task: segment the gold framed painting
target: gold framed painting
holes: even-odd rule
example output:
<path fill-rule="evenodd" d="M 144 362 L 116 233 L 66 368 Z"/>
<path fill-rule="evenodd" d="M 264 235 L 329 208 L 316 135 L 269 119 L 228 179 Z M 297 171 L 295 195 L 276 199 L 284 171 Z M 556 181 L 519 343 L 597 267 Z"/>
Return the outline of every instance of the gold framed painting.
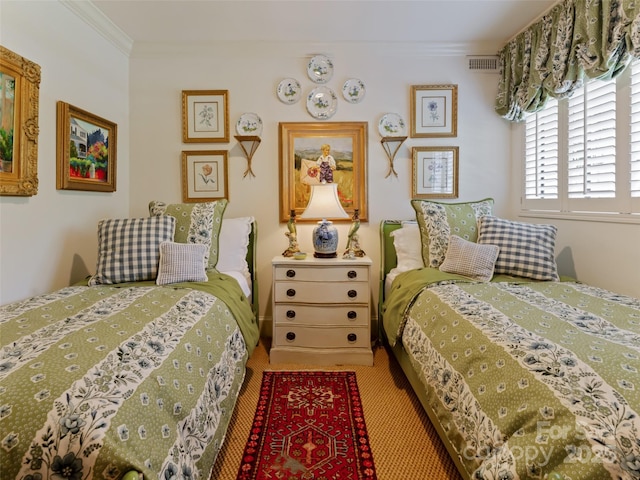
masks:
<path fill-rule="evenodd" d="M 412 85 L 411 90 L 410 106 L 411 110 L 411 137 L 457 137 L 457 85 Z"/>
<path fill-rule="evenodd" d="M 184 143 L 229 143 L 229 119 L 228 90 L 183 90 L 182 95 L 182 134 Z"/>
<path fill-rule="evenodd" d="M 413 147 L 412 152 L 412 198 L 458 198 L 458 147 Z"/>
<path fill-rule="evenodd" d="M 295 210 L 298 222 L 314 222 L 322 219 L 318 218 L 301 219 L 299 215 L 304 212 L 309 201 L 312 185 L 322 182 L 337 183 L 338 196 L 345 211 L 352 217 L 355 209 L 359 209 L 359 219 L 364 222 L 368 220 L 366 160 L 367 150 L 367 122 L 340 122 L 318 123 L 279 123 L 280 185 L 280 223 L 289 221 L 291 211 Z M 328 219 L 334 221 L 352 221 L 349 219 Z M 330 156 L 332 161 L 322 161 Z"/>
<path fill-rule="evenodd" d="M 0 195 L 13 196 L 32 196 L 37 194 L 38 187 L 37 164 L 39 124 L 39 86 L 41 78 L 40 66 L 4 47 L 0 46 Z"/>
<path fill-rule="evenodd" d="M 57 190 L 74 190 L 104 192 L 116 192 L 117 156 L 117 124 L 84 110 L 58 100 L 57 105 Z"/>
<path fill-rule="evenodd" d="M 225 198 L 228 199 L 228 184 L 227 151 L 182 151 L 182 190 L 183 202 L 188 203 L 213 201 Z"/>

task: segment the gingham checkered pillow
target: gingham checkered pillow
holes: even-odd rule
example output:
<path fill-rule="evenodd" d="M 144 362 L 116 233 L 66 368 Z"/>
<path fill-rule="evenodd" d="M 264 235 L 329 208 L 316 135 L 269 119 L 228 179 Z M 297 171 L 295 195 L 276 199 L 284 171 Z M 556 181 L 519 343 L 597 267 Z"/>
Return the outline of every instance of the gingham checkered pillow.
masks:
<path fill-rule="evenodd" d="M 173 241 L 176 219 L 170 216 L 159 216 L 155 217 L 128 219 L 110 219 L 100 221 L 98 225 L 98 259 L 96 273 L 89 279 L 89 285 L 113 284 L 156 279 L 158 271 L 160 242 Z"/>
<path fill-rule="evenodd" d="M 457 274 L 471 278 L 483 282 L 487 282 L 491 280 L 493 276 L 495 265 L 499 252 L 499 248 L 495 245 L 483 245 L 465 240 L 453 234 L 449 240 L 448 249 L 444 260 L 439 269 L 444 272 Z"/>
<path fill-rule="evenodd" d="M 484 216 L 479 221 L 478 244 L 486 244 L 497 245 L 500 249 L 494 272 L 538 280 L 548 280 L 555 281 L 559 280 L 555 258 L 555 241 L 557 229 L 554 225 L 534 224 L 511 221 L 491 216 Z"/>
<path fill-rule="evenodd" d="M 157 285 L 163 285 L 181 282 L 203 282 L 208 280 L 205 268 L 205 257 L 208 251 L 209 246 L 202 244 L 188 244 L 168 242 L 162 242 L 160 245 L 160 257 L 158 273 L 156 280 Z"/>

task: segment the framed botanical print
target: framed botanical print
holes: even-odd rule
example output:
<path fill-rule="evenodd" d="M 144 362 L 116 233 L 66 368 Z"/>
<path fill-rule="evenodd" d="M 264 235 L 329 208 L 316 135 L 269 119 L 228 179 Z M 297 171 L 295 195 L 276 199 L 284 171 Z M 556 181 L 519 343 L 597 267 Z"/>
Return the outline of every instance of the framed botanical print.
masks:
<path fill-rule="evenodd" d="M 295 210 L 298 222 L 313 222 L 322 219 L 318 218 L 301 219 L 300 216 L 306 208 L 310 198 L 311 186 L 322 182 L 329 183 L 337 183 L 338 196 L 344 210 L 351 216 L 358 208 L 360 221 L 367 221 L 368 216 L 367 199 L 366 151 L 367 143 L 367 122 L 333 122 L 325 123 L 312 122 L 308 123 L 279 123 L 280 183 L 280 222 L 289 221 L 291 211 Z"/>
<path fill-rule="evenodd" d="M 225 143 L 229 142 L 228 90 L 184 90 L 182 94 L 182 129 L 183 143 Z"/>
<path fill-rule="evenodd" d="M 202 202 L 213 201 L 224 198 L 228 200 L 228 182 L 227 159 L 227 151 L 182 151 L 182 190 L 183 202 Z"/>
<path fill-rule="evenodd" d="M 411 89 L 411 99 L 410 103 L 411 111 L 411 137 L 457 137 L 457 85 L 413 85 Z"/>
<path fill-rule="evenodd" d="M 40 66 L 4 47 L 0 46 L 0 195 L 13 196 L 32 196 L 37 194 L 38 186 L 38 178 L 37 174 L 39 121 L 39 86 L 41 78 Z"/>
<path fill-rule="evenodd" d="M 114 192 L 116 188 L 117 156 L 117 124 L 79 108 L 59 100 L 57 104 L 57 189 L 105 192 Z"/>
<path fill-rule="evenodd" d="M 458 198 L 458 147 L 412 147 L 412 198 Z"/>

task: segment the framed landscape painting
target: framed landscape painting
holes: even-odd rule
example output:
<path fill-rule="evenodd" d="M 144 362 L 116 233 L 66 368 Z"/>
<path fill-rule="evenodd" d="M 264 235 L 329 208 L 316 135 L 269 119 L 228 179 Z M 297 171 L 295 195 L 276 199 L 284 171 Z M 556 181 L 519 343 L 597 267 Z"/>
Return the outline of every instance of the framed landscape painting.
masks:
<path fill-rule="evenodd" d="M 359 219 L 364 222 L 368 220 L 366 160 L 367 148 L 367 122 L 336 122 L 322 123 L 313 122 L 309 123 L 279 123 L 280 180 L 280 222 L 289 221 L 291 210 L 295 210 L 299 222 L 314 222 L 322 219 L 301 219 L 300 215 L 305 210 L 310 198 L 311 186 L 324 181 L 337 183 L 338 196 L 345 211 L 352 217 L 355 209 L 359 209 Z M 322 158 L 331 157 L 331 165 L 326 167 L 322 166 Z M 352 221 L 349 219 L 343 220 L 329 219 L 339 221 Z"/>
<path fill-rule="evenodd" d="M 101 192 L 116 192 L 117 152 L 117 125 L 112 122 L 67 103 L 60 101 L 57 104 L 57 189 L 68 190 L 77 190 Z"/>
<path fill-rule="evenodd" d="M 13 196 L 32 196 L 37 194 L 38 184 L 37 174 L 39 121 L 38 115 L 39 105 L 39 87 L 41 76 L 40 66 L 4 47 L 0 46 L 0 195 Z"/>

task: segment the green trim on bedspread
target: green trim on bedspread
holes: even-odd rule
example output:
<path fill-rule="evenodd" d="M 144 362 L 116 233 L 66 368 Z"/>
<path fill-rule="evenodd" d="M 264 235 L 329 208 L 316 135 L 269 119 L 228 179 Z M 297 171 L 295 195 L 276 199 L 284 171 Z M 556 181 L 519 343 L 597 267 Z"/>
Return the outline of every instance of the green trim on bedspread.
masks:
<path fill-rule="evenodd" d="M 209 273 L 210 282 L 159 287 L 150 282 L 113 286 L 74 286 L 0 308 L 0 325 L 3 346 L 0 355 L 0 467 L 2 478 L 94 478 L 117 479 L 130 469 L 143 472 L 146 478 L 208 478 L 214 461 L 221 446 L 245 372 L 245 363 L 258 338 L 258 328 L 251 308 L 233 278 Z"/>
<path fill-rule="evenodd" d="M 574 282 L 530 282 L 474 283 L 466 281 L 433 284 L 427 288 L 418 284 L 425 274 L 414 273 L 397 279 L 385 305 L 385 331 L 390 340 L 400 340 L 429 395 L 429 401 L 470 478 L 478 479 L 511 478 L 563 478 L 597 480 L 608 478 L 639 479 L 640 473 L 640 301 Z"/>

